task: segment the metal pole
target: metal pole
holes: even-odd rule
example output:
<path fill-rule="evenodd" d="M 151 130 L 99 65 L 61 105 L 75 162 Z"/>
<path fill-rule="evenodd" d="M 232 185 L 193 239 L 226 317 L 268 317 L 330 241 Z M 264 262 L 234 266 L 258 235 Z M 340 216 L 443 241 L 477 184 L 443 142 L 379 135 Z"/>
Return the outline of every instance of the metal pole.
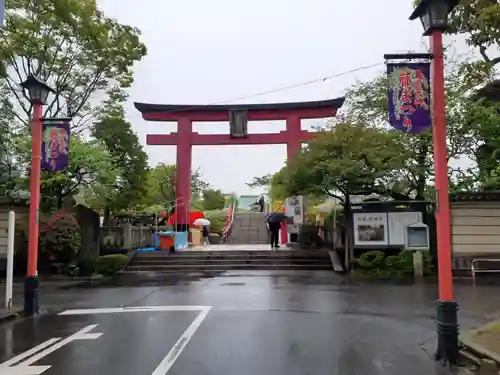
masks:
<path fill-rule="evenodd" d="M 13 292 L 13 280 L 14 258 L 14 249 L 15 227 L 15 212 L 9 212 L 8 225 L 8 233 L 7 256 L 6 284 L 5 304 L 5 308 L 8 312 L 12 310 Z"/>
<path fill-rule="evenodd" d="M 42 123 L 41 119 L 43 115 L 41 102 L 33 104 L 34 110 L 32 122 L 32 154 L 30 180 L 30 200 L 29 233 L 28 256 L 28 266 L 27 275 L 25 280 L 24 299 L 24 311 L 25 315 L 30 316 L 39 313 L 39 302 L 38 300 L 39 286 L 37 266 L 38 260 L 39 216 L 40 190 L 41 158 L 42 128 Z"/>
<path fill-rule="evenodd" d="M 431 35 L 431 51 L 433 55 L 432 66 L 432 106 L 434 118 L 433 125 L 434 158 L 435 168 L 435 186 L 437 194 L 436 222 L 437 232 L 439 299 L 437 306 L 437 318 L 438 346 L 435 358 L 452 364 L 458 364 L 459 356 L 458 333 L 458 320 L 457 316 L 458 306 L 453 297 L 452 264 L 452 259 L 450 225 L 450 213 L 448 185 L 448 165 L 447 156 L 445 104 L 444 69 L 442 35 L 441 30 L 434 30 Z"/>
<path fill-rule="evenodd" d="M 333 247 L 335 251 L 336 249 L 336 242 L 337 238 L 336 227 L 336 198 L 334 198 L 334 210 L 333 219 L 334 223 L 333 228 L 334 229 L 332 238 L 333 242 Z"/>

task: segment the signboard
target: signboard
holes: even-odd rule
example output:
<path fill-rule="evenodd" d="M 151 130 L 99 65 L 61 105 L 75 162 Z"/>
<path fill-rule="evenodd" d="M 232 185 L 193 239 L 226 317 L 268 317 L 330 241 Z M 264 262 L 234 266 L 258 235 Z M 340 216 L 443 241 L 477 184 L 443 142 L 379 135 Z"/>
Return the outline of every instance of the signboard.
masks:
<path fill-rule="evenodd" d="M 360 246 L 388 246 L 388 230 L 387 213 L 353 213 L 354 231 L 354 244 Z"/>
<path fill-rule="evenodd" d="M 302 225 L 304 221 L 304 207 L 303 196 L 295 196 L 286 198 L 285 203 L 285 214 L 289 219 L 287 223 L 287 233 L 298 233 L 300 225 Z"/>
<path fill-rule="evenodd" d="M 284 205 L 282 200 L 275 200 L 273 204 L 273 212 L 283 212 L 284 210 Z"/>
<path fill-rule="evenodd" d="M 400 246 L 405 245 L 406 228 L 407 226 L 422 222 L 422 212 L 392 212 L 388 214 L 388 223 L 389 241 L 389 245 Z"/>
<path fill-rule="evenodd" d="M 70 124 L 68 121 L 48 120 L 43 123 L 42 138 L 42 153 L 41 168 L 45 171 L 56 172 L 67 167 L 69 161 L 70 139 Z"/>
<path fill-rule="evenodd" d="M 430 85 L 430 63 L 426 62 L 424 63 L 409 63 L 387 64 L 388 84 L 389 122 L 391 126 L 397 130 L 403 131 L 407 133 L 420 133 L 431 126 Z"/>
<path fill-rule="evenodd" d="M 410 225 L 406 227 L 406 235 L 405 248 L 411 250 L 428 250 L 430 246 L 429 229 L 427 225 L 422 223 L 418 223 L 416 224 Z"/>

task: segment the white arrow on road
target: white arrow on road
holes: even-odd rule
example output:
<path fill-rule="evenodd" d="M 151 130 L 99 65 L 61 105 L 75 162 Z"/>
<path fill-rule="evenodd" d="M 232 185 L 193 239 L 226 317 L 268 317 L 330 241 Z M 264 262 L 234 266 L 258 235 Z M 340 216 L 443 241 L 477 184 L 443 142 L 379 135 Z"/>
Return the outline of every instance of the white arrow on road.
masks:
<path fill-rule="evenodd" d="M 70 343 L 77 340 L 92 340 L 97 339 L 102 336 L 102 333 L 88 333 L 99 325 L 90 325 L 63 340 L 59 338 L 53 338 L 1 364 L 0 365 L 0 375 L 39 375 L 51 368 L 53 366 L 30 366 L 34 363 Z M 17 363 L 19 363 L 17 366 L 11 366 Z M 30 358 L 22 362 L 26 358 Z"/>

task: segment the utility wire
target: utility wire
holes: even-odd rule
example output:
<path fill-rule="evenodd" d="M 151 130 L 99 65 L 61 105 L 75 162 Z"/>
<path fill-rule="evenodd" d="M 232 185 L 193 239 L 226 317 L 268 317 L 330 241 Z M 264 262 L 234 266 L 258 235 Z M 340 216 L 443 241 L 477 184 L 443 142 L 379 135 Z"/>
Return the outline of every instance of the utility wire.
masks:
<path fill-rule="evenodd" d="M 320 82 L 324 82 L 331 79 L 343 76 L 364 70 L 384 65 L 384 63 L 378 63 L 374 64 L 366 65 L 360 67 L 339 73 L 332 74 L 327 76 L 303 82 L 274 89 L 256 93 L 234 98 L 227 100 L 214 102 L 207 104 L 194 105 L 189 107 L 163 112 L 164 113 L 172 113 L 184 111 L 188 111 L 192 109 L 198 109 L 201 107 L 209 107 L 207 106 L 226 104 L 231 102 L 243 100 L 256 97 L 279 92 L 296 88 Z"/>

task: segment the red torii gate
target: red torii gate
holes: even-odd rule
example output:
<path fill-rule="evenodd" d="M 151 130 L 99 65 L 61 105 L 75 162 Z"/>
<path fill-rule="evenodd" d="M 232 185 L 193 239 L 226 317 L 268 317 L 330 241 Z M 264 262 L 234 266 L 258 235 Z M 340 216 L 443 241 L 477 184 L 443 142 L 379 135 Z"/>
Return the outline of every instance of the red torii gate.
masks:
<path fill-rule="evenodd" d="M 301 143 L 312 138 L 315 134 L 301 129 L 301 119 L 322 118 L 334 117 L 344 102 L 344 97 L 322 101 L 287 103 L 229 105 L 163 105 L 134 102 L 136 109 L 140 111 L 144 120 L 149 121 L 177 121 L 177 131 L 169 134 L 147 134 L 146 145 L 177 145 L 176 188 L 177 214 L 178 231 L 187 230 L 189 213 L 191 190 L 191 180 L 192 146 L 201 145 L 241 145 L 264 144 L 287 144 L 287 157 L 289 161 L 301 148 Z M 192 131 L 192 121 L 205 122 L 215 122 L 230 121 L 231 113 L 242 112 L 248 121 L 259 121 L 286 120 L 286 130 L 278 133 L 264 134 L 245 134 L 237 137 L 231 134 L 200 134 Z"/>

